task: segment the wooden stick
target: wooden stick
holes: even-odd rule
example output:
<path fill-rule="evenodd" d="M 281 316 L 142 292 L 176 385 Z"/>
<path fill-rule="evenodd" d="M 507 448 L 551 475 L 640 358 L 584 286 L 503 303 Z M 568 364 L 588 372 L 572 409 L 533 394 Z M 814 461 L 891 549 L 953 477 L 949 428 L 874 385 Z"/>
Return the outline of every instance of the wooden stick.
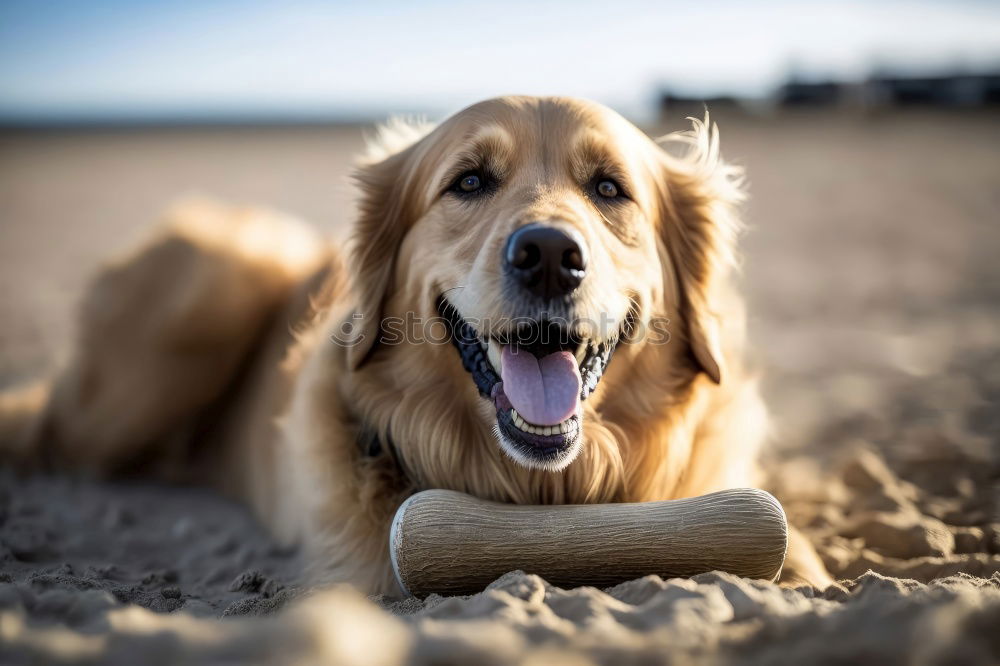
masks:
<path fill-rule="evenodd" d="M 606 587 L 642 576 L 685 577 L 718 569 L 749 578 L 777 580 L 787 549 L 787 525 L 782 506 L 770 493 L 754 489 L 731 489 L 689 499 L 627 504 L 557 505 L 536 506 L 505 504 L 481 500 L 456 491 L 430 490 L 414 494 L 399 507 L 390 530 L 390 555 L 397 582 L 405 593 L 421 596 L 434 592 L 444 595 L 476 593 L 505 572 L 518 569 L 541 576 L 552 584 L 563 587 L 586 585 Z"/>

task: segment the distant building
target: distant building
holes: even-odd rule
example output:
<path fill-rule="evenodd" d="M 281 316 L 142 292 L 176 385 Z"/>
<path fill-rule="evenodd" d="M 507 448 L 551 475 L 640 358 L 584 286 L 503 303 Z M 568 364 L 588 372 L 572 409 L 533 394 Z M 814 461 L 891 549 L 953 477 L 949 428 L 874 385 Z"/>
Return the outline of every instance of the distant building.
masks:
<path fill-rule="evenodd" d="M 843 100 L 844 90 L 844 84 L 832 81 L 812 82 L 789 81 L 780 87 L 776 93 L 776 101 L 780 106 L 791 107 L 797 107 L 832 106 L 840 104 Z"/>
<path fill-rule="evenodd" d="M 835 106 L 873 108 L 886 107 L 982 107 L 1000 104 L 1000 73 L 962 74 L 936 76 L 908 76 L 884 74 L 876 75 L 859 84 L 830 81 L 811 82 L 791 81 L 781 86 L 775 93 L 775 103 L 782 107 L 826 107 Z"/>
<path fill-rule="evenodd" d="M 669 92 L 661 94 L 659 106 L 660 121 L 669 121 L 689 116 L 702 117 L 706 108 L 712 112 L 723 111 L 735 109 L 744 110 L 744 101 L 732 96 L 718 96 L 704 97 L 677 95 Z"/>
<path fill-rule="evenodd" d="M 1000 72 L 961 74 L 933 76 L 911 76 L 888 73 L 878 73 L 861 82 L 845 82 L 832 80 L 808 81 L 793 78 L 779 87 L 768 100 L 752 100 L 723 95 L 708 97 L 688 96 L 665 92 L 661 95 L 659 109 L 661 122 L 671 121 L 688 116 L 702 116 L 706 107 L 713 112 L 735 111 L 753 113 L 765 113 L 782 108 L 789 109 L 798 108 L 875 110 L 885 108 L 925 107 L 974 109 L 979 108 L 1000 107 Z"/>
<path fill-rule="evenodd" d="M 975 107 L 996 105 L 1000 104 L 1000 73 L 986 74 L 921 77 L 881 76 L 870 78 L 865 84 L 866 98 L 870 104 L 901 107 L 912 106 Z"/>

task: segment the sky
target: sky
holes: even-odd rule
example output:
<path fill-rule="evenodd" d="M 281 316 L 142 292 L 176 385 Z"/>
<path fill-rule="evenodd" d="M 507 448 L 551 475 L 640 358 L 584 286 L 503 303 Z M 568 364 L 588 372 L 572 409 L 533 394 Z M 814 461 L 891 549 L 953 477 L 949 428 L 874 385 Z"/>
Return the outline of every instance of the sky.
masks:
<path fill-rule="evenodd" d="M 0 117 L 36 118 L 367 117 L 396 113 L 446 114 L 482 98 L 508 93 L 573 95 L 596 99 L 638 119 L 653 113 L 658 93 L 666 89 L 699 97 L 723 93 L 757 97 L 766 95 L 791 74 L 812 78 L 861 79 L 876 67 L 924 71 L 1000 69 L 1000 1 L 811 1 L 597 2 L 558 0 L 550 2 L 405 2 L 398 0 L 358 2 L 191 0 L 0 0 Z"/>

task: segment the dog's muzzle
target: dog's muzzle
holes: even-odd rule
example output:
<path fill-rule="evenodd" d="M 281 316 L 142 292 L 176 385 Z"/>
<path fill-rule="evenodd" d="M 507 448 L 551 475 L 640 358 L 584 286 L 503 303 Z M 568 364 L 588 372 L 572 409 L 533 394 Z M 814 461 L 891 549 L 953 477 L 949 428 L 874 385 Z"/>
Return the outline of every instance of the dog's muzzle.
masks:
<path fill-rule="evenodd" d="M 482 335 L 462 317 L 456 308 L 442 297 L 438 305 L 465 368 L 470 374 L 481 396 L 491 401 L 497 412 L 497 434 L 512 456 L 528 465 L 555 468 L 578 450 L 582 435 L 582 404 L 596 388 L 609 362 L 619 338 L 599 342 L 577 336 L 564 327 L 543 321 L 521 326 L 506 334 Z"/>

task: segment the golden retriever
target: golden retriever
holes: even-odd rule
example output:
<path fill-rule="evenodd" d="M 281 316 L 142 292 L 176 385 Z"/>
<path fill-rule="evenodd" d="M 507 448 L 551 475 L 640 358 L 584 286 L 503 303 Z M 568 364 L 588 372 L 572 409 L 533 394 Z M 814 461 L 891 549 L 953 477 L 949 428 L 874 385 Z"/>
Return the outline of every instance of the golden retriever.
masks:
<path fill-rule="evenodd" d="M 740 173 L 720 160 L 717 132 L 705 122 L 660 146 L 616 113 L 596 104 L 565 98 L 506 97 L 475 104 L 433 128 L 396 123 L 382 129 L 356 173 L 362 195 L 349 260 L 297 221 L 275 213 L 198 201 L 176 207 L 153 240 L 101 272 L 84 300 L 75 352 L 38 411 L 7 398 L 4 419 L 31 422 L 15 451 L 23 459 L 100 472 L 154 470 L 169 478 L 204 481 L 247 500 L 280 539 L 301 542 L 319 581 L 347 581 L 370 593 L 395 591 L 386 545 L 390 521 L 399 503 L 418 488 L 448 488 L 495 500 L 519 503 L 635 502 L 685 497 L 755 483 L 756 459 L 768 423 L 755 381 L 744 368 L 744 314 L 731 280 L 739 229 Z M 793 548 L 791 566 L 797 576 L 821 585 L 829 578 L 806 545 Z"/>

